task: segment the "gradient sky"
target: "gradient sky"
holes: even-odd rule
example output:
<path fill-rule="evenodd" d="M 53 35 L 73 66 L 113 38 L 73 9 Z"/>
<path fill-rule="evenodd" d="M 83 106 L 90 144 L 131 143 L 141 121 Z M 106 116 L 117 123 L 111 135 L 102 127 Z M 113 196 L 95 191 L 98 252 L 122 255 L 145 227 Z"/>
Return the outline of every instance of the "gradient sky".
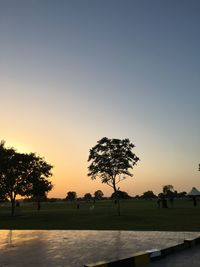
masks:
<path fill-rule="evenodd" d="M 55 186 L 49 197 L 65 197 L 68 191 L 76 191 L 80 197 L 87 192 L 93 193 L 100 188 L 107 196 L 112 192 L 109 187 L 87 177 L 87 160 L 90 148 L 94 146 L 99 139 L 105 136 L 109 138 L 128 138 L 136 145 L 135 152 L 141 160 L 133 171 L 134 177 L 121 182 L 120 188 L 132 195 L 140 194 L 147 190 L 153 190 L 156 194 L 161 191 L 163 185 L 171 184 L 179 191 L 189 191 L 193 185 L 200 189 L 200 173 L 197 166 L 200 161 L 200 33 L 200 1 L 196 0 L 73 0 L 12 0 L 0 0 L 0 120 L 0 139 L 6 140 L 7 146 L 13 146 L 20 152 L 36 152 L 54 166 L 52 181 Z"/>

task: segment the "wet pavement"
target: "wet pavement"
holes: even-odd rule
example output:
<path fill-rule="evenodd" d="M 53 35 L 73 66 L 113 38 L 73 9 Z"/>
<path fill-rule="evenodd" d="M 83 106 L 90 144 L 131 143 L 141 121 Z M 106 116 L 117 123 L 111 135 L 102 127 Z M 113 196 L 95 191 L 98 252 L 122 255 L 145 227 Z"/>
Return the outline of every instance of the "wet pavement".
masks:
<path fill-rule="evenodd" d="M 171 232 L 143 231 L 102 231 L 56 230 L 0 230 L 0 267 L 14 267 L 33 266 L 42 267 L 51 266 L 82 267 L 87 263 L 105 260 L 114 260 L 127 257 L 135 253 L 156 248 L 160 249 L 181 243 L 185 239 L 195 238 L 200 236 L 200 232 Z"/>

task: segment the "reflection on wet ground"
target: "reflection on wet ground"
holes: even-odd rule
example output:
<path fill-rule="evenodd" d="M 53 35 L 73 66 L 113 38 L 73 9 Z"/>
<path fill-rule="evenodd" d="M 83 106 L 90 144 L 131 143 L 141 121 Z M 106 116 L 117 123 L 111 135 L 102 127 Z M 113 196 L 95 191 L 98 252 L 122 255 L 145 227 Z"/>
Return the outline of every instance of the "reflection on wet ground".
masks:
<path fill-rule="evenodd" d="M 137 252 L 157 248 L 164 248 L 182 242 L 187 238 L 194 238 L 200 235 L 200 232 L 180 232 L 134 231 L 91 231 L 57 230 L 0 230 L 0 267 L 15 266 L 15 267 L 32 266 L 42 267 L 49 266 L 83 267 L 86 263 L 99 261 L 102 260 L 110 260 L 123 258 Z"/>

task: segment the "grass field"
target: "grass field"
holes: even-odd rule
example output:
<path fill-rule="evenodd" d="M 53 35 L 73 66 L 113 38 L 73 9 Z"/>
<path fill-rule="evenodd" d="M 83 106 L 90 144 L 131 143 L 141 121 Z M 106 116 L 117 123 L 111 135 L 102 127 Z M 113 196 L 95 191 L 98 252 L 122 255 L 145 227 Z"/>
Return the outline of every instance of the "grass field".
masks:
<path fill-rule="evenodd" d="M 42 203 L 42 207 L 40 211 L 36 211 L 36 205 L 32 203 L 21 205 L 21 214 L 13 217 L 10 214 L 10 206 L 0 206 L 0 229 L 60 229 L 105 230 L 158 230 L 181 231 L 200 231 L 200 205 L 196 207 L 192 207 L 192 202 L 187 200 L 176 200 L 173 208 L 163 209 L 157 207 L 156 201 L 134 200 L 125 200 L 121 202 L 121 216 L 117 216 L 117 206 L 111 201 L 96 201 L 95 208 L 91 210 L 92 203 L 80 203 L 80 209 L 77 209 L 75 203 L 64 202 L 56 203 Z"/>

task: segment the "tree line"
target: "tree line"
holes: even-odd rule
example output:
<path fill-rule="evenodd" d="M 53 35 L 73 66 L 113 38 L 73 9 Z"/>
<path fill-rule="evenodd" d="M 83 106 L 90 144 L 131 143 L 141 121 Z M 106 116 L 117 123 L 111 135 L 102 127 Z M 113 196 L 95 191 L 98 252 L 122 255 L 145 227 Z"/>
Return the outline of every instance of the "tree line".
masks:
<path fill-rule="evenodd" d="M 0 146 L 0 200 L 9 199 L 12 205 L 12 216 L 14 213 L 16 196 L 19 195 L 23 197 L 31 197 L 38 202 L 38 207 L 39 209 L 41 199 L 47 198 L 47 193 L 53 188 L 52 182 L 49 179 L 52 175 L 51 171 L 53 166 L 47 163 L 42 157 L 38 156 L 34 153 L 19 153 L 13 148 L 5 148 L 5 141 L 1 141 Z M 114 198 L 118 204 L 118 215 L 120 215 L 120 207 L 119 198 L 130 198 L 126 192 L 120 190 L 119 183 L 126 179 L 128 177 L 133 177 L 133 173 L 131 171 L 137 164 L 140 159 L 133 151 L 136 146 L 127 139 L 121 139 L 102 137 L 97 143 L 89 152 L 88 162 L 91 164 L 88 167 L 88 176 L 93 180 L 99 178 L 101 182 L 110 186 L 113 190 L 112 198 Z M 159 197 L 164 197 L 169 194 L 172 197 L 175 193 L 172 185 L 167 185 L 163 190 Z M 150 190 L 143 194 L 142 198 L 154 198 L 155 194 Z M 67 197 L 68 199 L 75 198 L 74 193 L 76 192 L 71 192 Z M 92 197 L 90 193 L 86 193 L 84 197 L 89 199 Z M 102 191 L 96 194 L 102 195 Z"/>
<path fill-rule="evenodd" d="M 66 198 L 64 200 L 70 201 L 81 200 L 99 200 L 112 199 L 116 199 L 116 194 L 117 194 L 119 199 L 140 199 L 151 200 L 161 198 L 182 198 L 186 197 L 187 193 L 188 192 L 183 191 L 179 192 L 177 190 L 176 191 L 172 185 L 166 185 L 162 187 L 162 192 L 156 195 L 152 190 L 148 190 L 143 193 L 144 194 L 139 195 L 131 196 L 125 191 L 118 190 L 117 192 L 113 192 L 110 197 L 104 197 L 104 193 L 100 190 L 95 191 L 94 194 L 90 193 L 86 193 L 83 197 L 78 197 L 77 193 L 75 191 L 71 191 L 67 192 Z"/>

